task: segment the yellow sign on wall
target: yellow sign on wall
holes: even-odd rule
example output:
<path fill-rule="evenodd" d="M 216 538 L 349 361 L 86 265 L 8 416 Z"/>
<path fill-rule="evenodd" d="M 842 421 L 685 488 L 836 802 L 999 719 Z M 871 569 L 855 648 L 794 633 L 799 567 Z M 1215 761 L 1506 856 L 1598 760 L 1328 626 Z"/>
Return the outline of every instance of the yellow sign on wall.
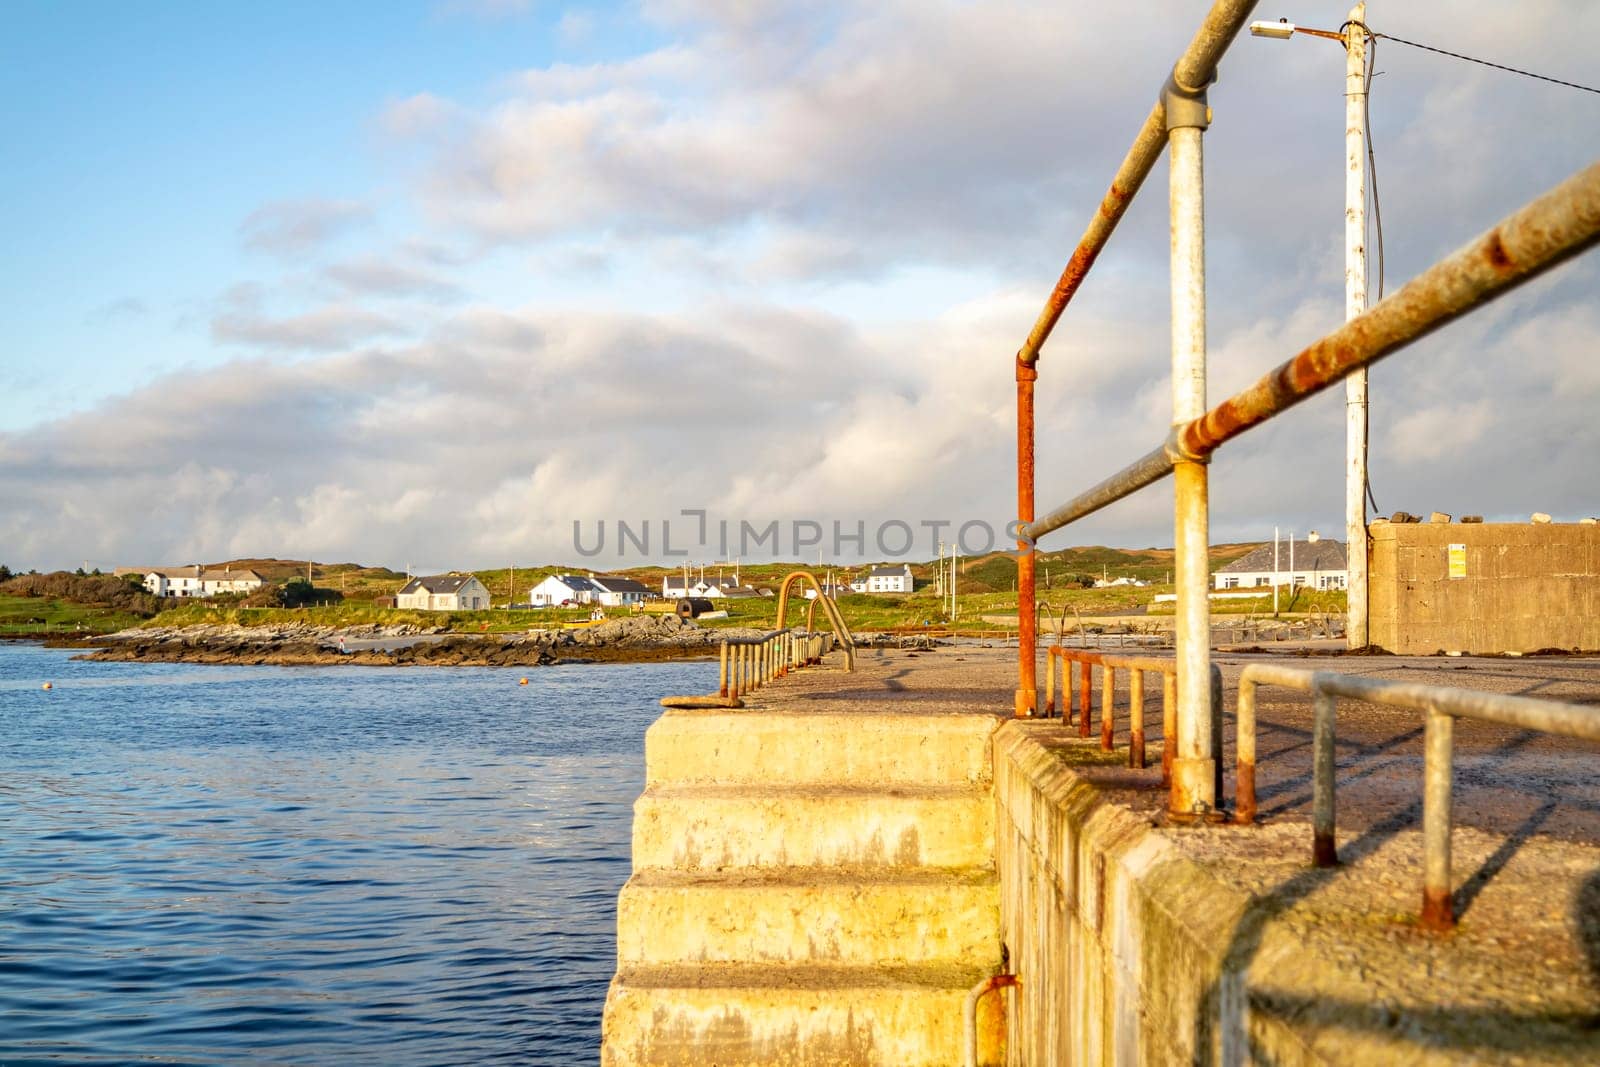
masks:
<path fill-rule="evenodd" d="M 1458 578 L 1465 578 L 1467 574 L 1466 544 L 1448 544 L 1448 577 L 1453 579 Z"/>

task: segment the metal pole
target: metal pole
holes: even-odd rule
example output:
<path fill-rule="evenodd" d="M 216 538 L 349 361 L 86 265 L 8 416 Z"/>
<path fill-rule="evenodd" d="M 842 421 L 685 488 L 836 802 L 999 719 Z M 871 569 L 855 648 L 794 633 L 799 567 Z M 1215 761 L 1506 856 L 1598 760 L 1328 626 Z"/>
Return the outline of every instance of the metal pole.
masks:
<path fill-rule="evenodd" d="M 1254 823 L 1257 811 L 1255 784 L 1256 754 L 1256 682 L 1241 675 L 1239 684 L 1236 717 L 1237 734 L 1236 747 L 1236 808 L 1234 818 L 1237 823 L 1247 826 Z"/>
<path fill-rule="evenodd" d="M 1313 687 L 1314 718 L 1313 729 L 1313 864 L 1321 869 L 1338 865 L 1336 845 L 1335 754 L 1334 750 L 1336 697 L 1318 685 Z"/>
<path fill-rule="evenodd" d="M 1044 708 L 1045 716 L 1049 717 L 1055 711 L 1055 670 L 1056 656 L 1051 652 L 1047 650 L 1045 664 L 1045 701 Z"/>
<path fill-rule="evenodd" d="M 720 644 L 719 663 L 719 695 L 725 697 L 729 696 L 728 659 L 728 643 L 724 641 Z"/>
<path fill-rule="evenodd" d="M 1019 632 L 1019 680 L 1014 699 L 1014 715 L 1019 718 L 1034 716 L 1037 706 L 1036 558 L 1030 542 L 1018 540 L 1017 604 Z M 1031 523 L 1034 518 L 1035 496 L 1035 461 L 1034 384 L 1038 376 L 1036 366 L 1019 358 L 1016 364 L 1017 414 L 1017 471 L 1018 517 L 1021 523 Z"/>
<path fill-rule="evenodd" d="M 1162 777 L 1163 785 L 1170 786 L 1172 778 L 1172 768 L 1176 753 L 1176 710 L 1177 704 L 1175 672 L 1163 672 L 1162 710 L 1163 714 Z"/>
<path fill-rule="evenodd" d="M 1204 815 L 1216 808 L 1210 684 L 1207 467 L 1186 457 L 1175 464 L 1176 661 L 1178 696 L 1178 744 L 1169 797 L 1169 809 L 1178 816 Z M 1203 415 L 1206 409 L 1203 133 L 1210 120 L 1204 85 L 1184 85 L 1170 81 L 1163 97 L 1169 138 L 1170 187 L 1173 421 L 1175 428 Z"/>
<path fill-rule="evenodd" d="M 1092 699 L 1092 666 L 1088 659 L 1080 660 L 1079 723 L 1079 733 L 1081 738 L 1086 738 L 1090 736 L 1090 719 Z"/>
<path fill-rule="evenodd" d="M 1366 62 L 1367 36 L 1364 28 L 1365 2 L 1359 2 L 1349 11 L 1346 38 L 1347 60 L 1345 89 L 1346 109 L 1346 204 L 1345 215 L 1346 261 L 1345 270 L 1347 322 L 1367 311 L 1366 232 Z M 1368 645 L 1366 487 L 1367 483 L 1368 375 L 1365 366 L 1346 376 L 1347 469 L 1346 473 L 1347 647 L 1354 649 Z"/>
<path fill-rule="evenodd" d="M 1143 769 L 1146 764 L 1145 756 L 1143 670 L 1135 667 L 1129 673 L 1130 749 L 1129 758 L 1131 768 Z"/>
<path fill-rule="evenodd" d="M 1453 718 L 1446 713 L 1431 709 L 1427 712 L 1425 726 L 1424 836 L 1424 887 L 1421 920 L 1423 927 L 1437 931 L 1446 931 L 1455 925 L 1451 887 L 1451 819 Z"/>
<path fill-rule="evenodd" d="M 1110 752 L 1114 746 L 1115 684 L 1116 676 L 1115 667 L 1103 664 L 1101 711 L 1101 749 Z"/>

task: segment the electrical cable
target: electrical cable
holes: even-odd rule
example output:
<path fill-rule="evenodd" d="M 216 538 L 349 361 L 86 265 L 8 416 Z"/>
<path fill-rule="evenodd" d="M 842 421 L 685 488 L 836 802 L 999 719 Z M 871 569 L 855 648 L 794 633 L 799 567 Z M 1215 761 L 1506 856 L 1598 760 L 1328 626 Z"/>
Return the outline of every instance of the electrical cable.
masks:
<path fill-rule="evenodd" d="M 1474 57 L 1390 35 L 1367 30 L 1372 36 L 1385 38 L 1405 45 L 1507 72 L 1595 94 L 1600 95 L 1600 88 L 1593 87 Z"/>
<path fill-rule="evenodd" d="M 1377 301 L 1382 302 L 1385 289 L 1385 259 L 1383 231 L 1370 109 L 1372 84 L 1375 74 L 1377 39 L 1366 26 L 1362 24 L 1370 51 L 1366 65 L 1365 90 L 1363 95 L 1364 131 L 1368 161 L 1367 175 L 1373 210 L 1372 214 L 1376 235 L 1378 274 Z M 1370 479 L 1370 444 L 1371 402 L 1369 393 L 1368 413 L 1363 426 L 1363 450 L 1369 458 L 1363 469 L 1364 489 L 1368 500 L 1375 514 L 1381 514 Z"/>

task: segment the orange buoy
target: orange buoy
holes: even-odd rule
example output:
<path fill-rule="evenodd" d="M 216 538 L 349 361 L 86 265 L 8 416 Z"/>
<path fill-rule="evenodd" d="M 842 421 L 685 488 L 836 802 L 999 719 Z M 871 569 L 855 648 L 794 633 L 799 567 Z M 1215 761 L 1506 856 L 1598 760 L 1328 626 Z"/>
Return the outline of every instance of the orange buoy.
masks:
<path fill-rule="evenodd" d="M 518 685 L 525 686 L 529 684 L 527 677 L 522 677 L 519 681 Z"/>
<path fill-rule="evenodd" d="M 44 690 L 49 690 L 53 689 L 53 683 L 48 681 L 42 684 L 41 688 Z"/>

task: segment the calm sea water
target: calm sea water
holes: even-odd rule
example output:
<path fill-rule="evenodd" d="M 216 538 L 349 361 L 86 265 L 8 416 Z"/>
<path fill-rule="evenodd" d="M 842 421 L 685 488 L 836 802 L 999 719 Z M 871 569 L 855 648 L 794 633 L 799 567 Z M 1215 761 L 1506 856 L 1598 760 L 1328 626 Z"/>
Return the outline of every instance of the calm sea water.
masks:
<path fill-rule="evenodd" d="M 629 870 L 630 806 L 642 787 L 642 738 L 663 693 L 704 691 L 714 685 L 715 664 L 584 665 L 520 670 L 457 668 L 246 668 L 70 662 L 69 653 L 0 642 L 0 1064 L 51 1063 L 594 1063 L 601 1010 L 615 958 L 614 899 Z"/>

